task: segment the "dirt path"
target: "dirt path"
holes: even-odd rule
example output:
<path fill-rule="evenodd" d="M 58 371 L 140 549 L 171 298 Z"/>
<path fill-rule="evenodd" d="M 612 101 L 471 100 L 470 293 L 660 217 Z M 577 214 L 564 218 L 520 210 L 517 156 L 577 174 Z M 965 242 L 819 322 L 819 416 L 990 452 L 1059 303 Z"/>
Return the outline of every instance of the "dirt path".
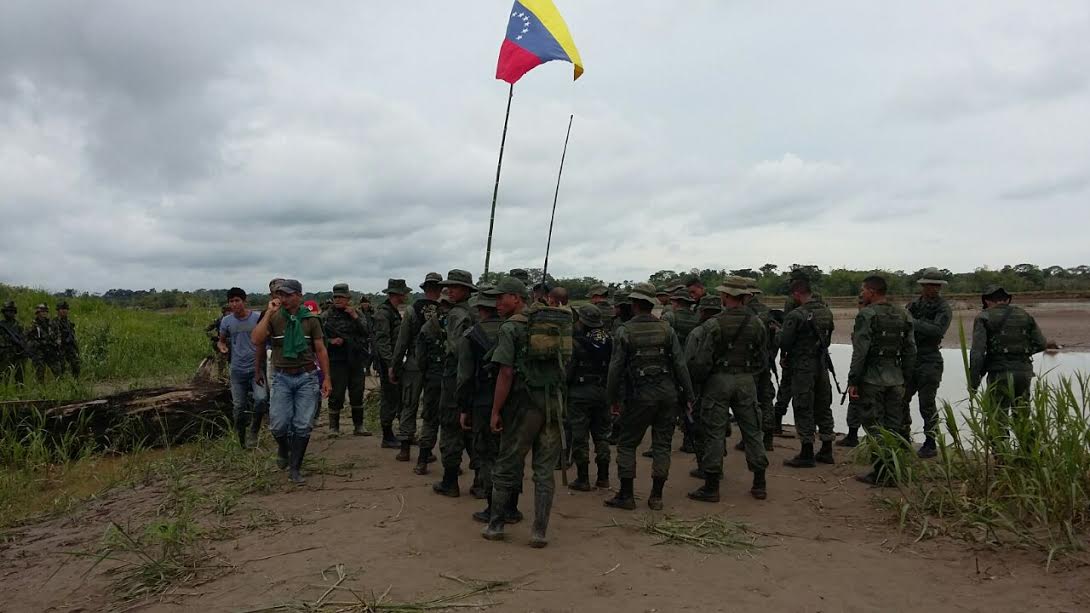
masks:
<path fill-rule="evenodd" d="M 889 512 L 875 503 L 875 492 L 851 479 L 859 468 L 849 464 L 790 472 L 780 464 L 797 450 L 794 439 L 778 439 L 769 470 L 769 500 L 760 503 L 748 495 L 749 476 L 741 453 L 730 452 L 722 504 L 710 505 L 689 501 L 684 494 L 699 483 L 687 476 L 691 457 L 676 452 L 665 501 L 666 513 L 692 519 L 712 512 L 749 525 L 763 548 L 753 554 L 711 553 L 674 545 L 659 545 L 657 539 L 631 527 L 648 519 L 646 506 L 628 514 L 601 506 L 608 492 L 570 493 L 559 487 L 546 550 L 528 548 L 528 522 L 509 527 L 507 543 L 487 543 L 469 514 L 483 505 L 466 494 L 455 500 L 439 497 L 430 490 L 436 475 L 415 476 L 373 437 L 328 439 L 319 431 L 312 444 L 316 465 L 355 464 L 338 476 L 312 474 L 306 488 L 293 488 L 276 472 L 273 494 L 245 496 L 229 520 L 229 537 L 210 546 L 235 569 L 204 584 L 176 588 L 138 610 L 173 611 L 240 611 L 317 599 L 337 580 L 330 568 L 340 563 L 348 574 L 343 584 L 365 594 L 406 601 L 463 591 L 464 587 L 442 575 L 491 580 L 518 580 L 518 589 L 492 594 L 496 611 L 867 611 L 890 610 L 969 611 L 1084 611 L 1090 596 L 1090 568 L 1067 563 L 1046 572 L 1042 556 L 1034 552 L 1000 551 L 945 539 L 920 542 L 898 532 Z M 130 526 L 153 513 L 165 493 L 155 486 L 114 493 L 70 516 L 12 531 L 0 548 L 0 611 L 70 611 L 111 609 L 107 563 L 89 573 L 90 562 L 64 553 L 93 547 L 111 520 Z M 637 490 L 641 506 L 650 486 L 649 460 L 641 459 Z M 338 588 L 335 599 L 351 601 L 351 594 Z M 528 495 L 521 506 L 529 514 L 533 502 Z M 485 602 L 490 597 L 478 596 L 468 602 Z"/>

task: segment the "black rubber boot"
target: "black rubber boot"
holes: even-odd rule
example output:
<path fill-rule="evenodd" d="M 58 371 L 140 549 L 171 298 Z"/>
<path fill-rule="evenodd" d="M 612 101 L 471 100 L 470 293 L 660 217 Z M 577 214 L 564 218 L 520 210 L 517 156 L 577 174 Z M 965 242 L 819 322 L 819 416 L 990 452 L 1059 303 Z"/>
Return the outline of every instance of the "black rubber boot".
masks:
<path fill-rule="evenodd" d="M 663 505 L 662 500 L 663 490 L 666 480 L 665 478 L 653 478 L 652 490 L 647 502 L 649 508 L 653 510 L 663 510 Z"/>
<path fill-rule="evenodd" d="M 705 479 L 704 485 L 700 488 L 689 493 L 688 498 L 698 501 L 716 503 L 720 501 L 719 480 L 718 475 L 708 475 Z"/>
<path fill-rule="evenodd" d="M 262 421 L 262 414 L 258 413 L 255 413 L 251 421 L 246 447 L 251 449 L 255 449 L 259 446 L 260 438 L 260 433 Z"/>
<path fill-rule="evenodd" d="M 506 522 L 506 515 L 505 510 L 509 504 L 509 495 L 505 490 L 494 489 L 492 498 L 491 513 L 488 521 L 488 525 L 482 530 L 482 537 L 488 540 L 498 541 L 504 539 L 504 526 Z"/>
<path fill-rule="evenodd" d="M 481 511 L 475 512 L 472 514 L 472 518 L 476 521 L 486 524 L 490 522 L 492 507 L 492 498 L 491 494 L 488 498 L 487 506 Z"/>
<path fill-rule="evenodd" d="M 485 491 L 481 479 L 479 470 L 474 470 L 474 479 L 469 491 L 472 497 L 481 500 L 488 498 L 488 492 Z"/>
<path fill-rule="evenodd" d="M 292 437 L 290 449 L 289 478 L 293 483 L 299 486 L 304 485 L 306 481 L 301 474 L 301 468 L 309 441 L 309 436 L 307 437 Z"/>
<path fill-rule="evenodd" d="M 546 534 L 547 532 L 553 498 L 553 493 L 544 494 L 539 491 L 535 492 L 534 508 L 535 514 L 530 536 L 529 545 L 534 548 L 544 548 L 548 543 Z"/>
<path fill-rule="evenodd" d="M 922 459 L 927 459 L 937 457 L 937 446 L 934 438 L 928 435 L 924 443 L 918 451 L 917 456 Z"/>
<path fill-rule="evenodd" d="M 618 493 L 611 499 L 604 501 L 604 505 L 609 507 L 630 510 L 635 510 L 635 506 L 633 483 L 633 478 L 620 478 L 621 487 Z"/>
<path fill-rule="evenodd" d="M 290 460 L 290 444 L 289 439 L 286 435 L 274 437 L 278 446 L 277 465 L 279 469 L 285 469 L 288 467 Z"/>
<path fill-rule="evenodd" d="M 745 449 L 745 443 L 744 438 L 739 440 L 737 444 L 734 446 L 735 450 L 740 451 L 744 451 Z"/>
<path fill-rule="evenodd" d="M 597 479 L 594 486 L 601 489 L 608 489 L 610 485 L 609 474 L 609 462 L 601 462 L 597 464 Z"/>
<path fill-rule="evenodd" d="M 846 434 L 847 435 L 835 444 L 838 446 L 853 448 L 859 445 L 859 441 L 857 433 L 857 429 L 853 428 Z"/>
<path fill-rule="evenodd" d="M 503 512 L 505 523 L 514 525 L 521 522 L 524 518 L 523 513 L 518 508 L 518 503 L 521 492 L 516 491 L 508 494 L 506 508 Z"/>
<path fill-rule="evenodd" d="M 782 461 L 785 466 L 796 468 L 812 468 L 816 466 L 813 448 L 813 444 L 804 442 L 801 445 L 800 453 L 795 457 Z"/>
<path fill-rule="evenodd" d="M 411 441 L 405 440 L 400 443 L 401 446 L 400 451 L 396 457 L 395 455 L 395 460 L 403 462 L 408 462 L 411 458 Z"/>
<path fill-rule="evenodd" d="M 705 472 L 699 467 L 690 470 L 689 474 L 692 478 L 703 480 L 707 478 Z"/>
<path fill-rule="evenodd" d="M 240 417 L 235 420 L 234 427 L 241 448 L 246 448 L 246 439 L 249 423 L 247 417 Z"/>
<path fill-rule="evenodd" d="M 587 463 L 577 464 L 577 478 L 568 485 L 569 489 L 586 492 L 593 489 L 589 481 L 589 467 Z"/>
<path fill-rule="evenodd" d="M 416 466 L 413 468 L 413 472 L 418 475 L 424 475 L 428 474 L 428 456 L 431 452 L 430 449 L 420 448 L 418 454 L 418 460 Z"/>
<path fill-rule="evenodd" d="M 815 454 L 814 459 L 816 463 L 835 464 L 835 459 L 833 453 L 833 446 L 831 441 L 823 441 L 820 450 Z"/>
<path fill-rule="evenodd" d="M 328 426 L 329 430 L 329 435 L 334 437 L 341 435 L 340 426 L 340 411 L 329 411 L 329 422 Z"/>
<path fill-rule="evenodd" d="M 458 482 L 458 469 L 454 469 L 444 468 L 444 474 L 441 481 L 433 484 L 433 491 L 441 495 L 454 498 L 460 496 L 460 490 Z"/>
<path fill-rule="evenodd" d="M 773 431 L 773 435 L 781 435 L 784 433 L 783 428 L 783 415 L 777 415 Z"/>
<path fill-rule="evenodd" d="M 762 500 L 767 499 L 767 487 L 764 471 L 757 471 L 753 473 L 753 481 L 750 492 L 755 499 Z"/>
<path fill-rule="evenodd" d="M 362 407 L 351 407 L 351 412 L 353 424 L 353 436 L 372 436 L 372 433 L 365 428 L 364 423 L 364 408 Z"/>
<path fill-rule="evenodd" d="M 383 448 L 400 449 L 400 442 L 394 434 L 392 427 L 392 425 L 382 426 L 383 436 L 381 447 Z"/>
<path fill-rule="evenodd" d="M 774 436 L 772 432 L 766 432 L 763 436 L 763 443 L 765 451 L 774 451 Z"/>

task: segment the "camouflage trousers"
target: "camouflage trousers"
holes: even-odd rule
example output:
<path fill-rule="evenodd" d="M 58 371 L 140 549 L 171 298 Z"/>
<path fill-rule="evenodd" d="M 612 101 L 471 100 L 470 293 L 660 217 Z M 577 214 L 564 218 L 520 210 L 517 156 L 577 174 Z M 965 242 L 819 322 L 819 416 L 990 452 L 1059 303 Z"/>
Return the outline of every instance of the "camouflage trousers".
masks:
<path fill-rule="evenodd" d="M 754 376 L 756 387 L 756 400 L 760 418 L 761 425 L 764 432 L 770 432 L 774 431 L 775 421 L 774 404 L 776 393 L 773 383 L 771 370 L 767 369 Z"/>
<path fill-rule="evenodd" d="M 582 385 L 570 388 L 566 416 L 571 428 L 571 438 L 569 443 L 572 453 L 572 460 L 575 465 L 589 464 L 589 443 L 593 439 L 595 455 L 595 464 L 610 463 L 610 447 L 607 439 L 611 425 L 610 415 L 606 400 L 606 392 L 604 387 L 593 385 Z"/>
<path fill-rule="evenodd" d="M 847 415 L 846 418 L 849 431 L 856 431 L 862 426 L 862 404 L 860 400 L 854 400 L 848 399 Z"/>
<path fill-rule="evenodd" d="M 883 428 L 902 435 L 907 439 L 907 434 L 903 429 L 903 411 L 902 407 L 904 392 L 904 386 L 882 386 L 865 383 L 859 386 L 861 424 L 870 436 L 875 437 L 880 441 L 879 430 Z"/>
<path fill-rule="evenodd" d="M 472 444 L 477 462 L 480 478 L 480 484 L 485 492 L 491 495 L 493 484 L 493 475 L 496 461 L 499 453 L 500 435 L 491 431 L 490 419 L 491 415 L 491 406 L 474 407 L 471 417 L 471 424 L 473 437 Z"/>
<path fill-rule="evenodd" d="M 641 444 L 648 429 L 651 428 L 652 462 L 652 477 L 662 479 L 668 478 L 671 461 L 672 440 L 677 418 L 677 397 L 671 381 L 668 390 L 657 390 L 650 394 L 638 394 L 634 397 L 626 399 L 620 419 L 621 429 L 616 452 L 619 478 L 636 478 L 636 448 Z"/>
<path fill-rule="evenodd" d="M 1028 407 L 1032 385 L 1033 371 L 1011 371 L 1007 372 L 987 372 L 987 386 L 985 393 L 994 398 L 996 408 L 1000 411 L 997 417 L 1005 423 L 1009 421 L 1009 415 L 1012 409 L 1017 412 L 1025 412 Z"/>
<path fill-rule="evenodd" d="M 477 469 L 477 463 L 474 458 L 473 443 L 473 433 L 462 429 L 460 423 L 460 413 L 455 396 L 454 390 L 457 378 L 453 375 L 443 375 L 442 380 L 439 415 L 439 445 L 441 453 L 441 459 L 444 469 L 456 469 L 460 468 L 463 453 L 468 453 L 471 461 L 470 468 Z"/>
<path fill-rule="evenodd" d="M 831 407 L 832 401 L 832 392 L 828 370 L 823 368 L 805 369 L 795 369 L 791 376 L 792 401 L 796 430 L 801 443 L 813 443 L 816 429 L 820 434 L 820 441 L 835 441 L 834 425 Z"/>
<path fill-rule="evenodd" d="M 938 360 L 931 360 L 924 362 L 917 362 L 911 381 L 906 382 L 906 387 L 903 405 L 903 427 L 905 431 L 911 432 L 912 419 L 910 406 L 912 397 L 918 394 L 919 400 L 919 409 L 924 425 L 924 432 L 929 438 L 933 435 L 938 424 L 937 393 L 941 382 L 943 371 L 943 362 L 940 355 Z"/>
<path fill-rule="evenodd" d="M 402 388 L 400 382 L 396 384 L 390 382 L 387 374 L 387 370 L 384 364 L 379 373 L 381 394 L 380 409 L 380 425 L 385 428 L 393 425 L 394 419 L 400 415 L 402 400 Z"/>
<path fill-rule="evenodd" d="M 561 453 L 560 427 L 555 417 L 537 408 L 523 405 L 503 410 L 503 430 L 500 435 L 499 450 L 492 473 L 493 487 L 496 492 L 512 493 L 521 491 L 524 474 L 526 456 L 532 453 L 532 472 L 535 489 L 535 500 L 552 500 L 555 491 L 555 469 Z"/>
<path fill-rule="evenodd" d="M 365 366 L 362 362 L 354 362 L 350 360 L 330 362 L 330 370 L 331 392 L 327 401 L 329 415 L 339 415 L 343 408 L 346 392 L 350 407 L 362 409 L 364 396 Z"/>
<path fill-rule="evenodd" d="M 68 372 L 75 378 L 80 377 L 81 367 L 81 360 L 77 349 L 72 348 L 62 349 L 59 359 L 59 366 L 61 374 Z"/>
<path fill-rule="evenodd" d="M 791 403 L 793 394 L 792 369 L 789 364 L 782 369 L 780 383 L 778 392 L 775 402 L 775 413 L 774 417 L 782 417 L 786 415 L 788 406 Z"/>
<path fill-rule="evenodd" d="M 422 449 L 434 449 L 439 438 L 440 420 L 440 406 L 442 387 L 441 377 L 437 374 L 423 373 L 420 383 L 419 412 L 421 423 L 419 431 L 418 444 Z M 403 407 L 403 417 L 401 425 L 401 432 L 402 440 L 409 440 L 416 431 L 416 419 L 414 414 L 411 428 L 407 428 L 405 421 L 406 412 Z"/>
<path fill-rule="evenodd" d="M 62 364 L 56 357 L 51 355 L 46 358 L 41 358 L 34 363 L 36 377 L 40 384 L 45 381 L 45 372 L 48 369 L 55 379 L 63 375 Z"/>
<path fill-rule="evenodd" d="M 703 388 L 701 418 L 706 438 L 703 451 L 699 458 L 699 466 L 706 474 L 722 476 L 726 428 L 729 421 L 729 412 L 733 410 L 744 444 L 747 466 L 752 473 L 766 470 L 768 462 L 763 443 L 763 433 L 757 405 L 757 392 L 754 377 L 751 373 L 738 373 L 716 372 L 709 377 Z"/>

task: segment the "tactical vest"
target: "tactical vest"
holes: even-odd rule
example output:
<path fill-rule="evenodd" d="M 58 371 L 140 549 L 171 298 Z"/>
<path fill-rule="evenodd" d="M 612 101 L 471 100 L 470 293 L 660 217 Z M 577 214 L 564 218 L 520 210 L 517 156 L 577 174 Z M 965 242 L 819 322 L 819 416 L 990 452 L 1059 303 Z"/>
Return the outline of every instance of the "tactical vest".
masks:
<path fill-rule="evenodd" d="M 497 371 L 491 359 L 499 334 L 499 330 L 503 322 L 499 319 L 491 319 L 483 322 L 478 322 L 465 333 L 466 338 L 470 340 L 472 346 L 475 362 L 475 372 L 476 390 L 478 395 L 488 390 L 493 390 L 495 382 Z"/>
<path fill-rule="evenodd" d="M 423 327 L 428 321 L 438 316 L 438 303 L 427 298 L 416 300 L 411 307 L 414 313 L 414 317 L 412 321 L 413 326 L 410 331 L 409 338 L 415 340 Z M 408 356 L 415 356 L 417 347 L 415 342 L 410 342 L 406 352 Z"/>
<path fill-rule="evenodd" d="M 425 368 L 431 364 L 440 365 L 444 363 L 446 355 L 446 313 L 438 311 L 435 316 L 425 322 L 422 326 L 420 333 L 420 339 L 424 354 L 422 364 Z"/>
<path fill-rule="evenodd" d="M 868 357 L 875 360 L 900 361 L 905 333 L 910 325 L 905 312 L 889 304 L 872 305 L 875 314 L 871 320 L 872 340 Z"/>
<path fill-rule="evenodd" d="M 907 305 L 907 309 L 914 319 L 929 321 L 933 320 L 943 309 L 944 301 L 940 299 L 933 301 L 917 299 Z M 931 351 L 940 349 L 942 338 L 922 337 L 918 334 L 914 334 L 918 351 L 925 350 Z"/>
<path fill-rule="evenodd" d="M 690 309 L 681 308 L 672 310 L 673 320 L 672 325 L 678 337 L 680 345 L 684 346 L 689 333 L 701 323 L 698 314 Z"/>
<path fill-rule="evenodd" d="M 573 383 L 600 385 L 605 385 L 612 351 L 612 339 L 608 331 L 603 328 L 590 328 L 574 336 L 575 349 L 573 355 Z"/>
<path fill-rule="evenodd" d="M 1029 357 L 1032 353 L 1032 344 L 1029 334 L 1031 326 L 1031 317 L 1021 308 L 1014 306 L 1007 305 L 994 307 L 988 310 L 988 317 L 985 322 L 987 333 L 987 357 L 997 357 L 1004 355 L 1011 357 Z"/>
<path fill-rule="evenodd" d="M 748 373 L 760 371 L 765 365 L 761 363 L 758 328 L 750 324 L 758 317 L 751 309 L 729 309 L 715 317 L 719 327 L 719 337 L 716 349 L 716 366 L 718 370 L 734 373 Z"/>
<path fill-rule="evenodd" d="M 671 372 L 672 349 L 670 345 L 669 324 L 658 320 L 646 320 L 641 317 L 633 319 L 623 324 L 627 333 L 630 352 L 627 365 L 629 374 L 634 383 L 668 376 Z"/>
<path fill-rule="evenodd" d="M 798 308 L 803 315 L 803 325 L 798 328 L 799 340 L 794 347 L 800 351 L 811 351 L 815 353 L 822 353 L 829 345 L 834 324 L 833 316 L 830 310 L 818 302 L 812 301 Z"/>
<path fill-rule="evenodd" d="M 530 308 L 528 314 L 528 337 L 527 358 L 533 360 L 547 360 L 556 361 L 559 357 L 559 362 L 565 364 L 571 359 L 573 338 L 572 333 L 572 318 L 570 309 L 562 307 L 551 307 L 534 303 Z"/>

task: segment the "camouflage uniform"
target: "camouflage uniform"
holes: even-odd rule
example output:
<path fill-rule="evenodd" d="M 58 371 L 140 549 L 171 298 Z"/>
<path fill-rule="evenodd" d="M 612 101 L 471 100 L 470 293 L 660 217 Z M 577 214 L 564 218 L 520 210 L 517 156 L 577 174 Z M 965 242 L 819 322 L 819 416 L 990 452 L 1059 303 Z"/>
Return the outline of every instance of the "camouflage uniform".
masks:
<path fill-rule="evenodd" d="M 393 368 L 398 375 L 402 369 L 402 365 L 394 362 L 394 347 L 400 331 L 402 316 L 399 310 L 386 299 L 377 309 L 374 318 L 374 351 L 378 359 L 381 388 L 380 423 L 383 429 L 383 447 L 401 447 L 393 433 L 392 427 L 394 419 L 400 415 L 402 395 L 400 383 L 391 382 L 388 375 L 389 368 Z M 389 279 L 387 288 L 382 291 L 388 295 L 392 293 L 406 295 L 410 293 L 404 279 Z"/>
<path fill-rule="evenodd" d="M 444 328 L 448 304 L 434 303 L 435 308 L 423 309 L 424 319 L 416 336 L 414 352 L 423 374 L 421 406 L 421 415 L 422 425 L 419 437 L 419 456 L 414 472 L 422 475 L 427 473 L 427 463 L 434 461 L 432 452 L 438 441 L 440 422 L 440 411 L 444 365 L 446 358 L 446 337 Z M 428 311 L 434 311 L 430 316 Z"/>
<path fill-rule="evenodd" d="M 46 367 L 56 377 L 61 375 L 59 339 L 54 324 L 48 317 L 48 308 L 40 304 L 36 309 L 35 317 L 28 330 L 26 336 L 31 354 L 36 357 L 35 366 L 37 378 L 40 382 L 44 381 Z"/>
<path fill-rule="evenodd" d="M 17 307 L 12 300 L 3 305 L 3 319 L 0 323 L 0 384 L 6 382 L 9 375 L 17 385 L 23 384 L 25 363 L 29 356 L 29 347 L 22 329 L 17 320 Z"/>
<path fill-rule="evenodd" d="M 622 491 L 609 505 L 632 509 L 632 483 L 636 474 L 636 448 L 642 441 L 649 426 L 652 431 L 652 467 L 653 489 L 649 504 L 657 500 L 661 506 L 661 489 L 669 475 L 671 446 L 678 408 L 678 389 L 683 390 L 686 403 L 693 403 L 694 395 L 684 354 L 676 333 L 668 324 L 649 314 L 640 314 L 618 324 L 613 335 L 613 349 L 607 379 L 607 400 L 611 406 L 623 404 L 617 453 L 618 476 L 622 481 Z M 628 296 L 628 300 L 641 300 L 653 306 L 656 289 L 648 283 L 637 284 Z"/>
<path fill-rule="evenodd" d="M 942 296 L 937 296 L 932 300 L 920 296 L 907 305 L 907 310 L 913 318 L 913 327 L 917 349 L 917 359 L 913 373 L 907 381 L 903 408 L 904 430 L 911 432 L 911 420 L 910 401 L 914 395 L 919 394 L 919 407 L 926 437 L 925 448 L 934 449 L 934 436 L 938 421 L 937 394 L 941 382 L 944 366 L 941 351 L 941 343 L 951 323 L 953 310 Z M 946 285 L 938 270 L 928 269 L 918 283 L 924 284 Z"/>
<path fill-rule="evenodd" d="M 328 398 L 329 426 L 332 433 L 339 433 L 340 417 L 347 391 L 355 434 L 363 434 L 365 371 L 371 359 L 369 343 L 370 333 L 366 326 L 366 320 L 360 312 L 350 306 L 342 310 L 332 306 L 321 313 L 320 317 L 326 342 L 330 368 L 331 392 Z M 338 284 L 333 287 L 333 296 L 350 298 L 348 284 Z M 341 338 L 341 344 L 335 345 L 330 342 Z"/>
<path fill-rule="evenodd" d="M 774 411 L 775 415 L 774 430 L 778 432 L 782 432 L 782 420 L 787 413 L 787 409 L 792 400 L 792 394 L 793 384 L 790 357 L 787 352 L 780 348 L 780 363 L 782 367 L 778 393 L 775 400 Z M 785 300 L 783 314 L 785 321 L 787 316 L 791 311 L 799 306 L 792 297 L 788 296 Z"/>
<path fill-rule="evenodd" d="M 765 434 L 766 450 L 771 450 L 771 441 L 770 437 L 775 428 L 775 418 L 774 405 L 776 390 L 773 384 L 772 370 L 776 368 L 774 362 L 776 350 L 775 335 L 772 331 L 772 313 L 771 308 L 761 302 L 759 296 L 761 292 L 755 280 L 747 278 L 747 288 L 752 292 L 752 296 L 746 301 L 746 306 L 757 315 L 766 329 L 768 365 L 755 376 L 757 395 L 757 402 L 762 429 Z"/>
<path fill-rule="evenodd" d="M 490 420 L 496 381 L 496 369 L 490 360 L 499 337 L 499 330 L 503 322 L 493 312 L 490 318 L 480 321 L 467 330 L 457 342 L 457 406 L 470 424 L 473 436 L 473 447 L 479 467 L 480 485 L 489 499 L 489 506 L 482 512 L 473 516 L 480 521 L 488 522 L 491 511 L 491 495 L 493 487 L 493 472 L 499 448 L 500 435 L 491 431 Z M 484 287 L 476 299 L 476 305 L 495 309 L 495 295 L 484 295 Z"/>
<path fill-rule="evenodd" d="M 734 412 L 743 439 L 748 469 L 754 474 L 754 496 L 763 497 L 765 470 L 767 466 L 761 421 L 758 414 L 755 375 L 767 365 L 767 334 L 765 326 L 752 310 L 740 305 L 735 307 L 725 306 L 720 314 L 702 324 L 703 336 L 694 358 L 694 369 L 699 377 L 706 376 L 701 411 L 702 422 L 707 438 L 699 464 L 706 480 L 705 487 L 690 494 L 691 499 L 718 502 L 719 483 L 723 474 L 724 439 L 730 410 Z M 748 294 L 744 278 L 728 277 L 716 291 L 740 298 Z"/>
<path fill-rule="evenodd" d="M 425 379 L 431 377 L 430 385 L 436 393 L 425 398 L 434 404 L 423 408 L 423 422 L 420 435 L 421 446 L 429 452 L 434 448 L 438 430 L 438 391 L 441 385 L 441 368 L 428 362 L 425 354 L 419 351 L 418 340 L 421 329 L 427 321 L 438 318 L 438 302 L 427 298 L 416 299 L 407 309 L 400 327 L 394 350 L 394 364 L 404 364 L 400 379 L 402 390 L 402 403 L 399 421 L 399 438 L 403 448 L 398 460 L 409 461 L 409 448 L 416 436 L 418 411 L 425 388 Z M 443 279 L 439 273 L 429 272 L 420 286 L 423 290 L 429 284 L 436 286 Z"/>
<path fill-rule="evenodd" d="M 54 320 L 60 348 L 59 355 L 59 364 L 61 373 L 70 372 L 72 376 L 78 378 L 81 370 L 81 363 L 74 323 L 68 318 L 67 313 L 69 306 L 66 302 L 62 302 L 57 305 L 58 317 Z M 61 314 L 62 309 L 65 313 Z"/>
<path fill-rule="evenodd" d="M 611 422 L 606 396 L 606 384 L 612 349 L 612 338 L 604 327 L 599 310 L 593 305 L 586 305 L 578 310 L 578 323 L 574 331 L 573 356 L 569 366 L 567 416 L 571 424 L 572 438 L 570 443 L 574 463 L 577 467 L 578 477 L 571 485 L 572 489 L 587 491 L 591 489 L 589 481 L 589 439 L 593 439 L 598 477 L 596 487 L 608 488 L 610 456 L 608 439 Z"/>
<path fill-rule="evenodd" d="M 1032 355 L 1045 349 L 1046 341 L 1035 319 L 1020 307 L 1002 303 L 983 309 L 974 320 L 972 343 L 970 355 L 970 387 L 977 390 L 986 375 L 988 384 L 987 391 L 995 396 L 1000 407 L 1007 409 L 1012 407 L 1025 409 L 1029 399 L 1033 374 Z M 1010 298 L 1002 287 L 990 286 L 984 290 L 984 297 Z"/>
<path fill-rule="evenodd" d="M 694 308 L 695 301 L 691 298 L 688 291 L 683 288 L 670 295 L 672 303 L 664 308 L 661 319 L 669 324 L 674 330 L 684 351 L 689 334 L 700 325 L 699 315 Z M 682 429 L 683 439 L 681 450 L 686 453 L 695 453 L 694 430 L 688 418 L 684 395 L 679 395 L 679 425 Z"/>
<path fill-rule="evenodd" d="M 820 433 L 822 443 L 835 441 L 833 418 L 831 409 L 832 395 L 827 356 L 827 350 L 834 327 L 833 314 L 824 304 L 812 299 L 785 316 L 784 324 L 777 337 L 777 345 L 791 356 L 792 401 L 798 437 L 803 445 L 810 445 L 811 451 L 816 428 Z"/>
<path fill-rule="evenodd" d="M 473 437 L 472 432 L 463 431 L 459 422 L 460 409 L 458 405 L 457 386 L 458 360 L 456 349 L 457 343 L 474 324 L 476 316 L 469 309 L 468 300 L 457 303 L 450 302 L 449 310 L 441 320 L 444 329 L 445 347 L 439 419 L 439 443 L 444 474 L 443 484 L 449 489 L 453 478 L 453 494 L 457 489 L 457 474 L 460 468 L 463 453 L 468 452 L 472 460 L 473 456 L 472 443 Z M 471 274 L 466 271 L 456 269 L 449 272 L 446 280 L 440 283 L 444 286 L 459 285 L 470 289 L 475 292 L 477 288 L 473 285 Z"/>
<path fill-rule="evenodd" d="M 702 421 L 704 388 L 710 373 L 700 369 L 699 364 L 699 352 L 706 334 L 705 328 L 701 325 L 690 332 L 684 350 L 686 362 L 694 392 L 695 399 L 691 415 L 686 417 L 693 431 L 694 454 L 699 462 L 703 454 L 707 440 Z M 721 298 L 709 295 L 702 298 L 697 306 L 701 317 L 701 324 L 722 312 Z M 692 475 L 703 477 L 698 468 Z"/>

